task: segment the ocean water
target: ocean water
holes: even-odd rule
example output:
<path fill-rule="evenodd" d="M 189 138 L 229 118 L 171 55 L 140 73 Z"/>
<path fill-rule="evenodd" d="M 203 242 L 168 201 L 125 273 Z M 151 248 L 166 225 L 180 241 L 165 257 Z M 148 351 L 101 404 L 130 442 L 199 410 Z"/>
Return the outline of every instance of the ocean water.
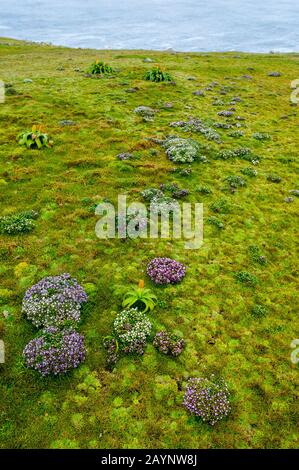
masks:
<path fill-rule="evenodd" d="M 86 47 L 104 49 L 147 49 L 164 50 L 170 48 L 179 51 L 227 51 L 231 50 L 261 52 L 277 51 L 284 52 L 299 51 L 299 0 L 134 0 L 0 0 L 0 36 L 44 42 L 75 47 Z"/>

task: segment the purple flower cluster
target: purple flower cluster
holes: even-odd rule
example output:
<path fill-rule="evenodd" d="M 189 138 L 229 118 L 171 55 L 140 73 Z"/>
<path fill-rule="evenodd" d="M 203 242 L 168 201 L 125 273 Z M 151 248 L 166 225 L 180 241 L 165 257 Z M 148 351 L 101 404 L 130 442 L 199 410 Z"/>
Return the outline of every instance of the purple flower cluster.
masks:
<path fill-rule="evenodd" d="M 119 357 L 118 352 L 118 343 L 115 337 L 105 337 L 103 343 L 104 347 L 107 351 L 107 368 L 111 371 L 118 360 Z"/>
<path fill-rule="evenodd" d="M 186 269 L 183 264 L 172 259 L 168 258 L 160 257 L 162 258 L 155 258 L 148 264 L 147 269 L 147 273 L 153 282 L 157 284 L 172 284 L 180 282 L 184 277 L 186 273 Z"/>
<path fill-rule="evenodd" d="M 185 341 L 181 338 L 180 338 L 175 335 L 173 335 L 166 331 L 159 331 L 155 336 L 153 343 L 154 347 L 158 349 L 158 351 L 164 354 L 168 355 L 177 356 L 182 353 L 185 346 Z"/>
<path fill-rule="evenodd" d="M 222 378 L 218 379 L 213 375 L 209 378 L 192 378 L 188 381 L 183 403 L 184 407 L 190 412 L 203 419 L 203 421 L 213 425 L 220 420 L 228 415 L 230 408 L 228 387 Z"/>
<path fill-rule="evenodd" d="M 48 327 L 41 331 L 40 335 L 28 343 L 24 349 L 23 354 L 27 367 L 33 368 L 39 372 L 44 376 L 51 374 L 57 375 L 65 373 L 71 369 L 77 367 L 85 358 L 86 351 L 84 344 L 84 337 L 72 329 L 65 329 L 61 330 L 55 327 Z"/>
<path fill-rule="evenodd" d="M 38 327 L 43 326 L 59 326 L 64 325 L 66 321 L 78 323 L 80 319 L 80 314 L 81 304 L 87 301 L 87 296 L 83 288 L 69 274 L 65 273 L 58 276 L 50 276 L 43 279 L 26 291 L 22 305 L 22 312 L 26 314 L 28 319 L 30 319 L 34 325 Z"/>

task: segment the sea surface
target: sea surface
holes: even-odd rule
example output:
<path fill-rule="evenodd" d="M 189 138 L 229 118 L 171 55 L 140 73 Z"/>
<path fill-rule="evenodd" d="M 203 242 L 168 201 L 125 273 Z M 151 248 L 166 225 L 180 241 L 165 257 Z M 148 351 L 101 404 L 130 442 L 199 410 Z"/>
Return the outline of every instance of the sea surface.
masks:
<path fill-rule="evenodd" d="M 177 51 L 227 51 L 234 50 L 250 52 L 264 52 L 275 51 L 286 52 L 299 52 L 299 0 L 151 0 L 0 0 L 0 36 L 50 43 L 75 47 L 86 47 L 104 49 L 146 49 L 163 50 L 171 48 Z"/>

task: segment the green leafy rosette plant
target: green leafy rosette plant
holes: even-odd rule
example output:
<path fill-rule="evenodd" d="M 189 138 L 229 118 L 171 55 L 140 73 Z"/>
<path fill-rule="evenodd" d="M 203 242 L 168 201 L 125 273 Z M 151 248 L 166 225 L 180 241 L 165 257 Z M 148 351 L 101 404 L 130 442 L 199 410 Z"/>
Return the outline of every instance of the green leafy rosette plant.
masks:
<path fill-rule="evenodd" d="M 92 63 L 88 70 L 89 73 L 93 75 L 108 74 L 112 73 L 113 72 L 113 68 L 109 65 L 103 62 L 104 61 L 99 61 L 99 59 L 96 59 L 95 62 Z"/>
<path fill-rule="evenodd" d="M 125 295 L 122 304 L 123 307 L 127 308 L 136 307 L 142 309 L 142 313 L 146 313 L 149 309 L 151 312 L 154 308 L 157 300 L 157 298 L 150 289 L 144 287 L 144 281 L 140 280 L 137 287 L 132 287 Z"/>
<path fill-rule="evenodd" d="M 158 66 L 155 67 L 147 71 L 144 76 L 145 80 L 151 81 L 154 82 L 169 82 L 173 80 L 170 74 L 166 72 Z"/>
<path fill-rule="evenodd" d="M 33 125 L 31 131 L 26 131 L 22 132 L 17 136 L 17 140 L 20 145 L 25 145 L 29 149 L 37 149 L 48 148 L 53 146 L 53 142 L 45 131 L 43 126 L 39 126 Z"/>

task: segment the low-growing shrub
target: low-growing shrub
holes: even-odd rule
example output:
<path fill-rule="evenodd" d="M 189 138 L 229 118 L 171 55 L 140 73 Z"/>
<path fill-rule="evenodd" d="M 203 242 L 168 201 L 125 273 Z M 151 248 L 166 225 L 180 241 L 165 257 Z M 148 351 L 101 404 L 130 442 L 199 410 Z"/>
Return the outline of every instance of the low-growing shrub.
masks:
<path fill-rule="evenodd" d="M 271 138 L 271 136 L 270 135 L 266 133 L 257 132 L 253 134 L 252 137 L 257 140 L 261 141 L 270 140 Z"/>
<path fill-rule="evenodd" d="M 253 154 L 251 150 L 249 148 L 243 147 L 238 147 L 238 148 L 231 150 L 222 150 L 216 153 L 215 158 L 217 159 L 221 159 L 225 160 L 239 158 L 243 160 L 249 161 L 255 164 L 259 162 L 260 158 Z"/>
<path fill-rule="evenodd" d="M 238 271 L 240 272 L 236 273 L 236 279 L 243 284 L 247 285 L 248 286 L 253 286 L 257 285 L 258 281 L 258 278 L 254 275 L 246 271 Z"/>
<path fill-rule="evenodd" d="M 229 206 L 227 200 L 223 198 L 220 198 L 212 203 L 210 206 L 211 210 L 216 213 L 224 213 L 228 212 L 229 208 Z"/>
<path fill-rule="evenodd" d="M 155 258 L 148 264 L 147 269 L 147 273 L 153 282 L 157 284 L 174 284 L 180 282 L 184 277 L 186 273 L 186 269 L 183 264 L 172 259 L 168 258 L 160 257 L 162 258 Z"/>
<path fill-rule="evenodd" d="M 218 228 L 219 229 L 223 229 L 225 226 L 223 222 L 218 218 L 214 216 L 212 216 L 208 218 L 207 221 L 209 224 L 214 226 Z"/>
<path fill-rule="evenodd" d="M 106 336 L 103 341 L 103 345 L 107 352 L 106 360 L 108 369 L 111 370 L 117 362 L 119 358 L 119 353 L 118 355 L 119 347 L 118 342 L 116 338 L 112 336 Z"/>
<path fill-rule="evenodd" d="M 151 201 L 150 208 L 153 213 L 160 213 L 158 212 L 165 213 L 169 212 L 168 213 L 172 214 L 178 211 L 179 211 L 179 204 L 174 198 L 166 196 L 161 196 L 163 197 L 154 197 Z"/>
<path fill-rule="evenodd" d="M 153 342 L 154 347 L 160 352 L 164 354 L 173 356 L 175 357 L 181 354 L 185 346 L 185 341 L 177 336 L 166 331 L 159 331 L 155 336 Z"/>
<path fill-rule="evenodd" d="M 259 304 L 254 304 L 251 310 L 252 317 L 253 316 L 257 318 L 261 318 L 266 316 L 267 314 L 267 310 L 264 306 Z"/>
<path fill-rule="evenodd" d="M 196 188 L 196 192 L 200 192 L 198 193 L 205 195 L 212 194 L 212 190 L 209 187 L 205 186 L 198 186 L 200 187 Z"/>
<path fill-rule="evenodd" d="M 278 183 L 282 181 L 282 178 L 280 176 L 272 174 L 271 174 L 267 176 L 267 180 L 274 183 Z"/>
<path fill-rule="evenodd" d="M 207 158 L 201 154 L 201 145 L 193 139 L 185 139 L 177 137 L 170 137 L 162 144 L 166 149 L 166 153 L 169 159 L 175 163 L 191 163 L 196 160 L 203 163 L 207 162 Z"/>
<path fill-rule="evenodd" d="M 256 177 L 258 174 L 257 170 L 253 168 L 249 167 L 247 167 L 242 169 L 241 168 L 241 173 L 245 175 L 246 176 L 252 177 Z"/>
<path fill-rule="evenodd" d="M 164 192 L 159 189 L 153 188 L 149 188 L 144 190 L 141 192 L 141 195 L 145 201 L 150 201 L 154 198 L 159 198 L 164 196 Z"/>
<path fill-rule="evenodd" d="M 121 311 L 116 317 L 114 321 L 114 332 L 119 344 L 120 349 L 125 353 L 136 353 L 142 355 L 145 349 L 147 337 L 150 335 L 152 326 L 150 321 L 147 316 L 136 308 L 132 308 Z"/>
<path fill-rule="evenodd" d="M 244 136 L 244 132 L 240 130 L 233 130 L 235 131 L 231 131 L 228 135 L 231 137 L 235 138 L 239 138 Z"/>
<path fill-rule="evenodd" d="M 226 417 L 230 410 L 230 403 L 229 398 L 230 396 L 227 385 L 222 378 L 218 378 L 213 375 L 209 378 L 192 378 L 188 381 L 184 397 L 183 404 L 186 410 L 200 418 L 209 424 L 214 425 L 220 420 Z"/>
<path fill-rule="evenodd" d="M 178 185 L 175 183 L 167 183 L 165 184 L 161 184 L 160 187 L 161 191 L 163 191 L 163 193 L 170 193 L 172 198 L 179 199 L 183 198 L 189 194 L 189 191 L 185 189 L 180 189 Z"/>
<path fill-rule="evenodd" d="M 53 276 L 45 277 L 26 291 L 22 305 L 22 311 L 33 324 L 38 327 L 45 326 L 61 326 L 70 323 L 78 323 L 80 320 L 80 315 L 81 305 L 87 301 L 87 296 L 83 288 L 67 272 L 58 276 Z"/>
<path fill-rule="evenodd" d="M 74 368 L 78 367 L 79 364 L 84 361 L 86 352 L 84 344 L 84 337 L 73 329 L 66 328 L 62 330 L 54 326 L 43 329 L 37 337 L 29 342 L 23 351 L 23 355 L 26 366 L 35 369 L 44 376 L 51 374 L 58 375 L 63 374 Z"/>
<path fill-rule="evenodd" d="M 156 111 L 153 109 L 147 106 L 139 106 L 134 109 L 134 113 L 141 116 L 143 120 L 147 122 L 149 121 L 153 121 Z"/>
<path fill-rule="evenodd" d="M 245 181 L 239 176 L 234 175 L 230 175 L 225 178 L 225 179 L 228 183 L 231 188 L 237 189 L 238 187 L 242 187 L 246 185 Z"/>
<path fill-rule="evenodd" d="M 14 215 L 8 216 L 4 216 L 0 217 L 0 234 L 8 234 L 12 235 L 20 233 L 30 232 L 34 229 L 35 225 L 34 219 L 36 219 L 38 215 L 37 211 L 30 210 L 32 211 L 27 211 Z"/>
<path fill-rule="evenodd" d="M 207 140 L 211 140 L 217 143 L 221 143 L 221 138 L 220 134 L 213 129 L 209 124 L 200 119 L 196 118 L 191 118 L 187 121 L 176 121 L 169 123 L 170 127 L 178 127 L 187 132 L 195 132 L 203 134 Z"/>
<path fill-rule="evenodd" d="M 173 80 L 170 74 L 166 72 L 158 66 L 156 66 L 146 72 L 144 76 L 145 80 L 151 81 L 154 82 L 168 82 Z"/>
<path fill-rule="evenodd" d="M 251 245 L 250 247 L 249 245 L 249 252 L 251 256 L 252 260 L 262 265 L 263 265 L 267 264 L 267 260 L 265 256 L 262 253 L 259 247 L 255 245 Z"/>
<path fill-rule="evenodd" d="M 18 141 L 19 145 L 25 145 L 29 149 L 41 149 L 44 147 L 48 148 L 53 146 L 53 141 L 49 137 L 47 133 L 45 133 L 43 126 L 39 126 L 33 125 L 31 131 L 26 131 L 22 132 L 18 135 L 16 140 Z"/>
<path fill-rule="evenodd" d="M 135 212 L 136 213 L 130 214 L 126 214 L 125 217 L 116 215 L 115 218 L 115 228 L 118 233 L 121 236 L 119 237 L 124 239 L 128 237 L 133 239 L 136 231 L 140 236 L 141 232 L 148 230 L 147 229 L 148 219 Z"/>

